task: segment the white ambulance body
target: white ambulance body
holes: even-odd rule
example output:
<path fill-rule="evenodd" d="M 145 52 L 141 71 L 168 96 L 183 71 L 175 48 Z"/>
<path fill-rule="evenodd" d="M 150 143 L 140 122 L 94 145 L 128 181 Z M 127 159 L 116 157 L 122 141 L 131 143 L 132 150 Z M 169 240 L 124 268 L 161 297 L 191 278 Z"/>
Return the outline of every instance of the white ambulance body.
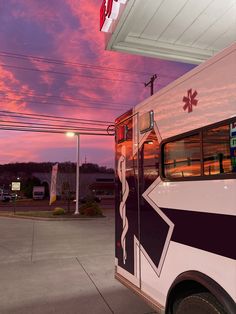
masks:
<path fill-rule="evenodd" d="M 161 90 L 116 120 L 116 268 L 116 278 L 142 296 L 155 307 L 158 313 L 191 314 L 236 313 L 236 138 L 236 43 Z"/>

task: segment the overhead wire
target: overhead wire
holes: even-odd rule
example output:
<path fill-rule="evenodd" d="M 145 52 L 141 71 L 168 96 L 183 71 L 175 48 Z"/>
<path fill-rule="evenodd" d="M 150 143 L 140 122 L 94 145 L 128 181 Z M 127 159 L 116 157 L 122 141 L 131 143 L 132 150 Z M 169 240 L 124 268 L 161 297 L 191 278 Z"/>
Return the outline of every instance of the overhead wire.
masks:
<path fill-rule="evenodd" d="M 18 125 L 21 122 L 14 122 L 14 121 L 8 124 L 7 125 L 7 121 L 5 121 L 4 124 L 2 124 L 0 123 L 1 126 L 6 127 L 10 127 L 25 128 L 29 127 L 33 129 L 37 129 L 54 130 L 64 130 L 64 132 L 71 131 L 79 132 L 82 131 L 89 131 L 93 132 L 98 131 L 102 131 L 106 132 L 106 129 L 98 128 L 79 127 L 73 127 L 73 128 L 66 126 L 60 126 L 48 125 L 40 123 L 35 124 L 27 122 L 27 123 Z"/>
<path fill-rule="evenodd" d="M 31 118 L 29 119 L 36 118 L 38 119 L 41 118 L 44 120 L 49 120 L 50 118 L 54 119 L 53 118 L 59 119 L 59 121 L 63 121 L 64 120 L 73 122 L 78 123 L 84 122 L 84 123 L 103 124 L 110 124 L 114 122 L 109 121 L 105 121 L 88 119 L 84 119 L 74 118 L 64 117 L 52 115 L 37 114 L 18 112 L 14 111 L 0 110 L 0 113 L 3 114 L 7 114 L 9 115 L 14 114 L 18 117 L 19 116 L 25 116 Z"/>
<path fill-rule="evenodd" d="M 23 129 L 32 130 L 41 130 L 46 132 L 51 131 L 59 131 L 63 133 L 72 132 L 77 133 L 81 133 L 85 132 L 87 133 L 91 133 L 95 135 L 98 133 L 100 134 L 101 132 L 105 134 L 113 135 L 112 133 L 107 131 L 108 127 L 104 126 L 103 129 L 100 125 L 100 127 L 77 126 L 73 126 L 66 124 L 65 125 L 57 124 L 34 123 L 27 121 L 28 122 L 23 122 L 4 120 L 0 119 L 0 129 L 5 129 L 5 128 L 17 130 L 25 130 Z"/>
<path fill-rule="evenodd" d="M 143 82 L 139 81 L 130 80 L 120 79 L 114 79 L 105 77 L 97 76 L 93 76 L 84 74 L 72 73 L 66 72 L 62 72 L 51 70 L 42 70 L 34 68 L 25 67 L 6 64 L 4 64 L 0 63 L 0 67 L 1 66 L 5 68 L 18 69 L 22 70 L 29 71 L 44 73 L 53 74 L 57 74 L 67 76 L 82 77 L 94 79 L 110 81 L 117 82 L 136 84 L 143 84 Z"/>
<path fill-rule="evenodd" d="M 24 54 L 14 53 L 2 51 L 0 49 L 0 56 L 6 57 L 9 58 L 15 58 L 20 59 L 26 61 L 31 61 L 29 58 L 36 61 L 46 63 L 59 65 L 66 66 L 68 65 L 80 67 L 88 69 L 107 71 L 111 71 L 112 73 L 116 72 L 120 72 L 122 73 L 140 75 L 147 76 L 152 76 L 153 72 L 136 71 L 131 69 L 124 69 L 112 67 L 107 67 L 89 64 L 76 62 L 67 61 L 58 59 L 48 58 L 30 55 Z M 162 78 L 176 79 L 176 76 L 172 76 L 164 74 L 159 73 L 157 77 Z"/>
<path fill-rule="evenodd" d="M 36 100 L 24 99 L 11 98 L 7 97 L 2 97 L 0 100 L 1 101 L 2 99 L 5 100 L 16 102 L 27 102 L 33 104 L 49 105 L 56 106 L 61 106 L 81 108 L 93 108 L 98 109 L 98 108 L 98 106 L 86 105 L 80 104 L 76 104 L 66 103 L 68 104 L 62 103 L 54 103 L 46 101 L 41 101 L 41 102 Z M 122 109 L 119 105 L 119 107 L 109 107 L 103 106 L 99 108 L 99 109 L 104 110 L 120 111 Z"/>
<path fill-rule="evenodd" d="M 104 71 L 121 72 L 130 74 L 143 75 L 153 75 L 153 73 L 140 71 L 136 71 L 129 69 L 124 69 L 111 67 L 107 67 L 89 64 L 74 62 L 56 59 L 36 56 L 24 54 L 15 53 L 3 51 L 0 51 L 0 55 L 4 57 L 16 58 L 21 60 L 30 61 L 29 58 L 30 58 L 37 61 L 47 63 L 61 65 L 70 65 L 84 68 L 100 70 Z"/>
<path fill-rule="evenodd" d="M 11 92 L 15 94 L 20 95 L 32 97 L 43 98 L 54 98 L 59 99 L 63 101 L 69 101 L 67 100 L 77 101 L 81 101 L 95 103 L 113 104 L 116 105 L 125 105 L 123 106 L 129 105 L 124 103 L 115 102 L 111 100 L 100 100 L 91 97 L 86 99 L 84 98 L 71 97 L 71 96 L 62 97 L 57 95 L 51 95 L 35 94 L 32 92 L 23 92 L 18 90 L 10 89 L 12 90 L 6 89 L 4 91 L 0 91 L 0 95 L 1 94 L 5 95 L 7 92 Z"/>
<path fill-rule="evenodd" d="M 8 127 L 0 126 L 0 130 L 7 130 L 16 131 L 33 132 L 48 133 L 52 133 L 65 134 L 65 131 L 63 130 L 59 130 L 39 129 L 23 128 L 12 127 Z M 92 132 L 80 131 L 79 134 L 84 135 L 93 135 L 106 136 L 113 136 L 113 134 L 110 134 L 106 132 L 102 133 L 96 133 Z"/>
<path fill-rule="evenodd" d="M 87 122 L 81 121 L 79 122 L 67 120 L 55 119 L 46 118 L 32 117 L 27 117 L 19 115 L 9 114 L 2 114 L 2 117 L 7 117 L 21 119 L 26 119 L 35 120 L 44 121 L 61 122 L 70 123 L 71 125 L 80 123 L 78 124 L 93 125 L 104 125 L 104 123 L 94 122 Z M 111 125 L 114 122 L 110 122 Z"/>
<path fill-rule="evenodd" d="M 122 110 L 121 106 L 131 106 L 127 104 L 123 104 L 109 101 L 101 101 L 94 99 L 87 99 L 67 97 L 63 97 L 55 95 L 43 95 L 24 93 L 22 91 L 17 93 L 22 95 L 26 98 L 20 99 L 6 97 L 0 98 L 0 102 L 3 98 L 5 100 L 19 102 L 26 102 L 34 104 L 62 106 L 82 108 L 98 108 L 97 106 L 87 105 L 82 104 L 62 103 L 45 101 L 45 98 L 55 98 L 65 102 L 70 100 L 75 101 L 88 102 L 101 105 L 100 109 L 105 110 L 119 111 Z M 91 70 L 97 70 L 117 72 L 129 74 L 142 75 L 151 75 L 152 73 L 129 70 L 117 68 L 107 67 L 75 62 L 60 60 L 51 58 L 37 57 L 37 56 L 0 51 L 0 56 L 5 57 L 20 59 L 26 61 L 34 61 L 47 63 L 56 65 L 65 66 L 74 66 L 81 68 L 85 68 Z M 45 70 L 23 66 L 4 64 L 0 64 L 0 66 L 8 68 L 38 72 L 43 73 L 55 74 L 69 76 L 79 76 L 89 78 L 102 80 L 115 81 L 125 83 L 144 84 L 140 81 L 129 80 L 123 79 L 116 79 L 105 77 L 88 75 L 86 74 L 81 74 L 75 71 L 71 72 L 65 72 L 50 70 Z M 103 104 L 112 104 L 112 107 L 107 107 Z M 24 116 L 18 117 L 14 117 L 12 114 L 11 117 L 24 119 Z M 43 100 L 40 101 L 30 98 L 40 98 Z M 89 124 L 87 123 L 81 121 L 81 124 Z M 31 117 L 32 119 L 36 119 L 35 117 Z M 48 118 L 47 121 L 51 121 Z"/>
<path fill-rule="evenodd" d="M 151 74 L 147 72 L 131 71 L 124 69 L 117 69 L 91 65 L 54 59 L 48 58 L 39 57 L 31 55 L 20 54 L 0 51 L 0 56 L 11 57 L 15 57 L 29 62 L 28 58 L 32 58 L 41 62 L 50 62 L 61 65 L 75 65 L 88 68 L 97 68 L 105 70 L 112 70 L 130 73 L 135 73 L 144 75 Z M 51 98 L 51 97 L 59 99 L 63 101 L 75 100 L 102 105 L 102 109 L 105 110 L 119 111 L 121 110 L 120 106 L 132 106 L 132 104 L 124 104 L 108 100 L 100 101 L 96 99 L 73 98 L 71 97 L 63 97 L 55 95 L 41 95 L 25 93 L 17 91 L 19 95 L 20 94 L 28 97 L 39 98 Z M 111 81 L 125 82 L 138 84 L 143 82 L 132 81 L 123 79 L 115 79 L 104 77 L 99 77 L 81 74 L 75 73 L 62 72 L 49 70 L 44 70 L 32 68 L 4 64 L 0 64 L 1 66 L 6 67 L 25 70 L 41 72 L 49 73 L 54 74 L 66 75 L 70 76 L 77 75 L 84 77 L 92 78 L 97 79 L 103 79 Z M 16 99 L 4 98 L 5 100 L 16 101 L 24 101 L 33 103 L 38 104 L 57 105 L 62 106 L 88 108 L 97 108 L 97 106 L 86 105 L 82 104 L 76 105 L 69 103 L 54 103 L 46 101 L 38 102 L 40 101 L 29 99 L 24 99 L 20 100 Z M 105 107 L 104 104 L 113 105 L 112 107 Z M 115 107 L 114 105 L 118 105 L 119 107 Z"/>
<path fill-rule="evenodd" d="M 108 129 L 113 125 L 108 121 L 90 120 L 74 118 L 74 119 L 67 118 L 55 116 L 42 115 L 26 113 L 27 114 L 11 111 L 7 111 L 3 110 L 0 111 L 2 119 L 0 119 L 0 129 L 19 130 L 39 130 L 47 132 L 58 131 L 65 133 L 69 131 L 82 134 L 85 133 L 93 135 L 100 134 L 109 135 L 113 135 L 114 132 L 108 132 Z M 18 121 L 19 117 L 25 120 L 23 121 Z M 33 119 L 37 119 L 37 121 L 32 122 Z M 46 122 L 46 121 L 50 120 L 50 123 Z M 13 117 L 17 119 L 12 120 Z"/>

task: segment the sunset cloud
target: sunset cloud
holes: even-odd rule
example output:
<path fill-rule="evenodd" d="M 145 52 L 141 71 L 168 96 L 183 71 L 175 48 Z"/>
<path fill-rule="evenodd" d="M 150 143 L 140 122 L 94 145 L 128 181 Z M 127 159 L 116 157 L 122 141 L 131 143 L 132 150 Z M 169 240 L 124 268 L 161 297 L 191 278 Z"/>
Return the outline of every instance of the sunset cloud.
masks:
<path fill-rule="evenodd" d="M 104 34 L 99 31 L 99 12 L 101 1 L 93 0 L 58 0 L 46 1 L 10 0 L 5 2 L 0 11 L 1 25 L 0 38 L 0 63 L 7 66 L 0 66 L 0 105 L 2 110 L 60 116 L 84 119 L 114 121 L 116 117 L 148 97 L 150 93 L 149 88 L 144 88 L 144 83 L 148 81 L 155 72 L 158 76 L 154 90 L 158 90 L 193 67 L 194 66 L 115 52 L 105 51 Z M 74 160 L 75 156 L 75 142 L 63 139 L 63 135 L 44 134 L 6 131 L 0 131 L 0 148 L 2 152 L 0 159 L 0 163 L 19 161 L 52 161 L 57 157 L 57 161 Z M 82 157 L 86 155 L 89 162 L 106 163 L 112 166 L 114 161 L 114 138 L 96 137 L 81 137 L 81 151 Z M 47 59 L 36 60 L 33 56 Z M 8 51 L 8 55 L 1 54 Z M 15 56 L 9 55 L 14 52 Z"/>

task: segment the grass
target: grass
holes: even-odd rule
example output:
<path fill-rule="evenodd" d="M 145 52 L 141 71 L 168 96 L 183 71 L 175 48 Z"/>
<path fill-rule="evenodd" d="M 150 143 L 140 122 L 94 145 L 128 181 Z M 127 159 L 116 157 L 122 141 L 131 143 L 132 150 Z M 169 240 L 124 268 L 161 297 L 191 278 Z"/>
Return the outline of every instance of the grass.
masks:
<path fill-rule="evenodd" d="M 34 217 L 51 218 L 55 218 L 55 216 L 54 216 L 52 211 L 25 211 L 23 212 L 17 212 L 13 215 L 15 216 L 19 216 Z M 61 216 L 56 216 L 59 217 Z M 62 216 L 63 218 L 63 215 Z"/>

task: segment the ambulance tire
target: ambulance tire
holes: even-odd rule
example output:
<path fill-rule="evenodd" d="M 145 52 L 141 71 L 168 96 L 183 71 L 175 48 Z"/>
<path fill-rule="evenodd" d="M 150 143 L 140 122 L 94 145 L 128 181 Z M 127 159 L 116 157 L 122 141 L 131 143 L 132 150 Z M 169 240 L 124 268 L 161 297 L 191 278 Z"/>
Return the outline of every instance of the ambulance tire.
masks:
<path fill-rule="evenodd" d="M 212 294 L 205 292 L 203 293 L 193 294 L 186 297 L 180 301 L 176 310 L 174 314 L 226 314 L 222 307 Z"/>

